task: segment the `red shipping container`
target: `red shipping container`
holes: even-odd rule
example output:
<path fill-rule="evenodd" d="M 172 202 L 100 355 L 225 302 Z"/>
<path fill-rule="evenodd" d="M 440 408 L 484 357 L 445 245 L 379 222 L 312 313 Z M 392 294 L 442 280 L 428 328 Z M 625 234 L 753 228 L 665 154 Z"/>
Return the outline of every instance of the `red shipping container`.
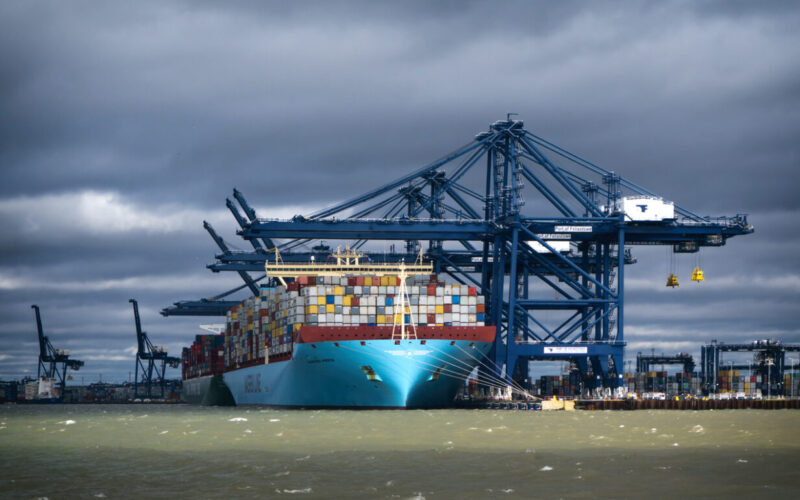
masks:
<path fill-rule="evenodd" d="M 349 277 L 347 278 L 348 282 L 348 286 L 357 286 L 357 281 L 355 277 Z"/>
<path fill-rule="evenodd" d="M 434 314 L 428 314 L 427 317 L 427 324 L 431 325 L 436 323 L 436 315 Z"/>
<path fill-rule="evenodd" d="M 436 285 L 432 284 L 429 284 L 427 288 L 427 295 L 431 296 L 435 296 L 436 294 Z"/>
<path fill-rule="evenodd" d="M 299 283 L 295 281 L 294 281 L 287 284 L 287 290 L 290 291 L 299 291 Z"/>
<path fill-rule="evenodd" d="M 485 304 L 477 304 L 476 307 L 476 313 L 484 313 L 485 311 Z"/>
<path fill-rule="evenodd" d="M 469 287 L 468 290 L 468 295 L 471 296 L 475 296 L 477 295 L 477 291 L 475 287 Z"/>
<path fill-rule="evenodd" d="M 359 306 L 359 297 L 355 296 L 351 298 L 351 306 Z"/>
<path fill-rule="evenodd" d="M 307 285 L 308 283 L 308 276 L 299 276 L 297 281 L 302 285 Z"/>
<path fill-rule="evenodd" d="M 356 286 L 364 286 L 364 277 L 356 277 Z"/>
<path fill-rule="evenodd" d="M 311 286 L 315 286 L 316 284 L 316 277 L 314 276 L 309 276 L 308 279 L 308 285 Z"/>
<path fill-rule="evenodd" d="M 451 313 L 452 311 L 452 304 L 444 304 L 444 313 Z"/>

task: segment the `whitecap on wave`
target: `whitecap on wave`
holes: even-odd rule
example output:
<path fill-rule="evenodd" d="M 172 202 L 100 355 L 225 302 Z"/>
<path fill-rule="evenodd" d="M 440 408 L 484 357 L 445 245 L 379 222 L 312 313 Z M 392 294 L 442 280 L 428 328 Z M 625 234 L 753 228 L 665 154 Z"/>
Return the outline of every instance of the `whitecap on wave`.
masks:
<path fill-rule="evenodd" d="M 304 494 L 313 492 L 311 487 L 306 487 L 308 488 L 298 489 L 290 489 L 292 490 L 286 489 L 282 490 L 282 493 L 291 494 Z"/>

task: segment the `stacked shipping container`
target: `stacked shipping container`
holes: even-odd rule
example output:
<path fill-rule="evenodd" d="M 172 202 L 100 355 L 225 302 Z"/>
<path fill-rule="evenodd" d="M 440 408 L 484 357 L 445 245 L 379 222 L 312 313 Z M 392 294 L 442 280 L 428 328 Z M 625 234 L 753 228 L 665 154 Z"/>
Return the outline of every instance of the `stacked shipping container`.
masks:
<path fill-rule="evenodd" d="M 391 326 L 403 322 L 420 326 L 485 326 L 485 297 L 477 294 L 476 288 L 463 285 L 450 285 L 439 281 L 436 275 L 410 277 L 406 282 L 406 310 L 402 312 L 399 298 L 400 286 L 399 279 L 393 276 L 301 277 L 285 286 L 262 287 L 258 297 L 251 297 L 229 311 L 226 320 L 225 347 L 225 367 L 234 367 L 256 362 L 277 361 L 290 355 L 295 335 L 302 326 Z"/>
<path fill-rule="evenodd" d="M 221 375 L 223 371 L 224 348 L 225 338 L 223 335 L 197 335 L 193 344 L 187 348 L 183 348 L 181 358 L 182 364 L 182 373 L 183 379 L 192 378 L 209 375 Z"/>

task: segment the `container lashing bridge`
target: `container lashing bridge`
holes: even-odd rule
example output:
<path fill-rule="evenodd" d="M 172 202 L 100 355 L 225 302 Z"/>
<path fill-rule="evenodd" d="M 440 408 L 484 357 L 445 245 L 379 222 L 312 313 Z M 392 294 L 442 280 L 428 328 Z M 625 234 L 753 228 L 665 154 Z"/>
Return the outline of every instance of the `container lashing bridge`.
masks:
<path fill-rule="evenodd" d="M 319 241 L 343 240 L 375 262 L 413 262 L 418 248 L 424 248 L 425 258 L 433 262 L 435 272 L 447 274 L 455 281 L 477 287 L 487 298 L 487 323 L 497 326 L 497 337 L 489 355 L 498 376 L 518 380 L 527 378 L 528 360 L 557 360 L 575 363 L 588 386 L 616 386 L 621 376 L 624 348 L 624 265 L 634 263 L 630 245 L 668 245 L 676 252 L 696 252 L 702 247 L 720 247 L 731 237 L 753 232 L 745 216 L 707 218 L 663 200 L 657 195 L 526 130 L 522 121 L 508 115 L 465 145 L 427 165 L 378 188 L 312 214 L 285 219 L 259 219 L 238 190 L 233 193 L 245 216 L 230 199 L 226 201 L 239 226 L 238 234 L 253 247 L 253 252 L 223 250 L 209 267 L 213 271 L 249 272 L 263 269 L 269 250 L 277 246 L 285 263 L 329 258 L 319 250 Z M 165 315 L 226 314 L 228 302 L 207 300 L 179 302 L 161 312 Z M 405 251 L 385 253 L 379 250 L 389 242 L 401 243 Z"/>
<path fill-rule="evenodd" d="M 69 350 L 55 349 L 52 345 L 48 337 L 43 334 L 43 330 L 39 307 L 36 305 L 31 305 L 35 312 L 36 323 L 38 335 L 39 350 L 37 378 L 43 377 L 49 379 L 54 379 L 59 387 L 58 397 L 63 398 L 67 376 L 67 369 L 77 371 L 84 365 L 84 361 L 70 359 Z"/>
<path fill-rule="evenodd" d="M 177 368 L 180 364 L 180 358 L 169 356 L 165 347 L 153 345 L 148 336 L 141 328 L 141 323 L 138 308 L 138 303 L 134 298 L 128 301 L 133 304 L 133 308 L 137 340 L 137 348 L 134 385 L 134 398 L 141 398 L 160 399 L 165 397 L 165 371 L 167 366 Z M 158 389 L 158 393 L 154 391 L 154 385 Z"/>

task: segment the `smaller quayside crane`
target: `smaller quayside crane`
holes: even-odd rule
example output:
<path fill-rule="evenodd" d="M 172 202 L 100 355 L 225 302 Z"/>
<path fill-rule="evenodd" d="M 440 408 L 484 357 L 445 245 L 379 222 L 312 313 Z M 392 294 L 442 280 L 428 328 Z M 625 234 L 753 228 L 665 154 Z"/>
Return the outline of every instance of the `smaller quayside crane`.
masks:
<path fill-rule="evenodd" d="M 137 301 L 133 298 L 128 301 L 133 304 L 134 315 L 137 340 L 137 347 L 134 394 L 134 398 L 163 398 L 165 394 L 165 370 L 167 365 L 176 369 L 180 364 L 180 358 L 168 356 L 166 347 L 153 345 L 146 333 L 142 331 Z M 153 394 L 154 371 L 157 378 L 159 391 L 158 395 Z"/>
<path fill-rule="evenodd" d="M 67 369 L 71 369 L 77 371 L 84 365 L 83 361 L 69 359 L 69 350 L 54 349 L 47 336 L 43 335 L 43 330 L 39 307 L 35 305 L 30 306 L 35 310 L 35 314 L 38 333 L 38 338 L 40 351 L 39 355 L 37 376 L 38 378 L 57 379 L 59 389 L 58 396 L 59 399 L 63 398 L 65 386 Z"/>

